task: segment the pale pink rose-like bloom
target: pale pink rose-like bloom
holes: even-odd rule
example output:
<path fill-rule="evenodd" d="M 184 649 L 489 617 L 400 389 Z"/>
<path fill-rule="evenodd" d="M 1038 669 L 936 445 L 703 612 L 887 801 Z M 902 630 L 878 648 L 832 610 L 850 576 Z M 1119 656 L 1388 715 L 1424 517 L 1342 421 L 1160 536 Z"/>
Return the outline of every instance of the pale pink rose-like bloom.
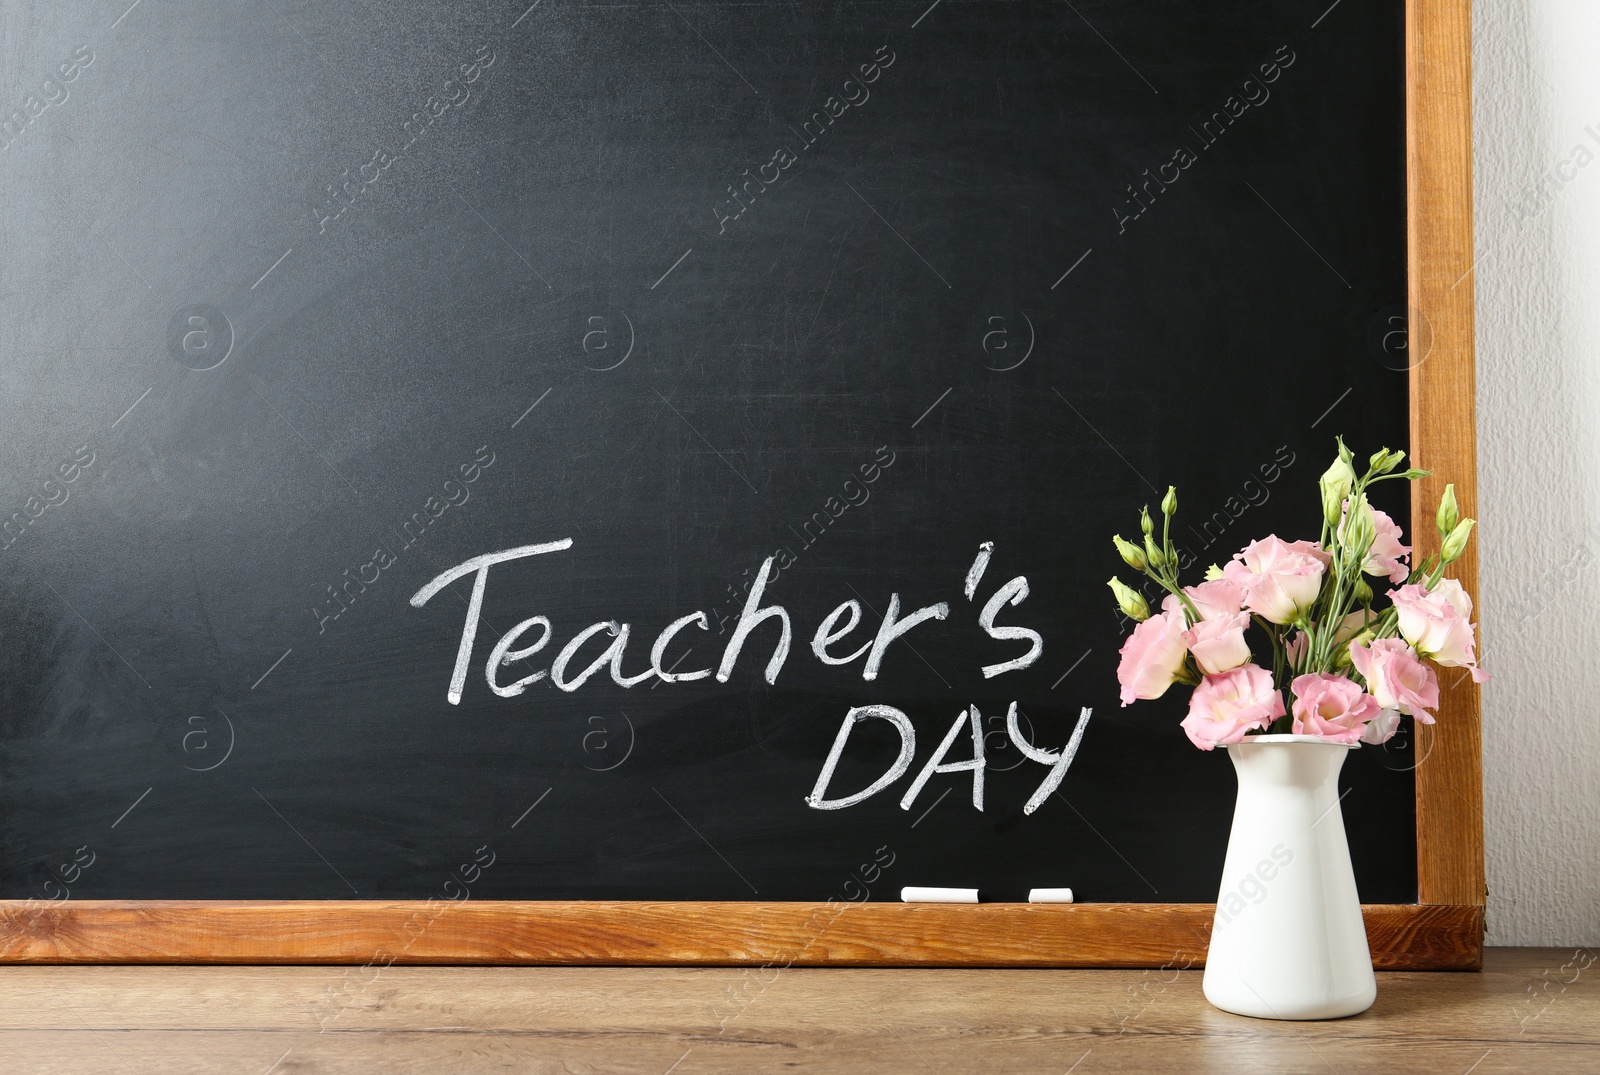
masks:
<path fill-rule="evenodd" d="M 1234 557 L 1224 569 L 1224 580 L 1243 588 L 1245 607 L 1273 623 L 1288 624 L 1299 618 L 1314 602 L 1320 589 L 1323 574 L 1332 557 L 1315 544 L 1307 541 L 1285 542 L 1274 535 L 1252 543 Z"/>
<path fill-rule="evenodd" d="M 1184 587 L 1183 592 L 1195 609 L 1199 620 L 1209 620 L 1219 618 L 1230 618 L 1238 614 L 1243 608 L 1244 591 L 1241 586 L 1218 578 L 1197 586 Z M 1176 595 L 1168 594 L 1162 600 L 1162 609 L 1169 612 L 1177 610 L 1182 614 L 1186 614 L 1183 604 Z"/>
<path fill-rule="evenodd" d="M 1375 525 L 1376 537 L 1363 566 L 1364 573 L 1374 576 L 1386 576 L 1391 583 L 1402 583 L 1410 574 L 1410 566 L 1402 562 L 1412 551 L 1411 547 L 1402 543 L 1403 531 L 1386 513 L 1376 509 L 1371 509 Z"/>
<path fill-rule="evenodd" d="M 1471 599 L 1456 580 L 1442 579 L 1431 592 L 1417 584 L 1406 585 L 1388 593 L 1397 612 L 1400 633 L 1419 653 L 1442 666 L 1470 668 L 1474 682 L 1485 682 L 1490 676 L 1476 666 L 1474 631 L 1469 618 L 1472 608 Z"/>
<path fill-rule="evenodd" d="M 1391 583 L 1402 583 L 1410 574 L 1410 567 L 1401 561 L 1411 554 L 1412 549 L 1402 543 L 1403 531 L 1384 511 L 1368 507 L 1375 528 L 1375 538 L 1363 567 L 1364 573 L 1374 576 L 1386 576 Z M 1338 533 L 1342 537 L 1345 525 L 1342 518 Z"/>
<path fill-rule="evenodd" d="M 1368 722 L 1379 714 L 1381 707 L 1353 681 L 1343 676 L 1326 673 L 1312 673 L 1296 677 L 1290 685 L 1295 697 L 1292 707 L 1294 733 L 1317 736 L 1333 742 L 1353 744 L 1359 741 Z"/>
<path fill-rule="evenodd" d="M 1121 689 L 1121 705 L 1126 706 L 1138 699 L 1154 699 L 1162 696 L 1174 680 L 1183 663 L 1187 651 L 1183 639 L 1186 623 L 1180 611 L 1167 611 L 1150 617 L 1136 626 L 1123 645 L 1117 674 Z"/>
<path fill-rule="evenodd" d="M 1220 744 L 1226 745 L 1242 741 L 1249 730 L 1268 727 L 1273 720 L 1285 714 L 1282 696 L 1273 686 L 1271 674 L 1257 665 L 1247 664 L 1223 673 L 1205 676 L 1192 694 L 1189 711 L 1181 724 L 1191 741 L 1199 748 L 1209 750 Z"/>
<path fill-rule="evenodd" d="M 1400 638 L 1377 639 L 1368 645 L 1351 645 L 1349 651 L 1354 668 L 1367 680 L 1368 691 L 1385 710 L 1393 710 L 1413 716 L 1425 723 L 1434 723 L 1430 711 L 1439 705 L 1439 688 L 1435 672 L 1417 657 L 1409 645 Z"/>
<path fill-rule="evenodd" d="M 1208 675 L 1222 673 L 1249 662 L 1252 654 L 1243 634 L 1250 621 L 1248 613 L 1238 612 L 1231 617 L 1203 619 L 1184 633 L 1183 639 L 1202 671 Z"/>
<path fill-rule="evenodd" d="M 1216 579 L 1199 585 L 1184 588 L 1184 593 L 1188 596 L 1203 620 L 1232 617 L 1242 610 L 1244 602 L 1244 589 L 1239 584 L 1222 579 Z"/>
<path fill-rule="evenodd" d="M 1381 745 L 1393 737 L 1399 725 L 1401 714 L 1395 710 L 1383 709 L 1367 725 L 1360 738 L 1361 742 L 1376 745 Z"/>

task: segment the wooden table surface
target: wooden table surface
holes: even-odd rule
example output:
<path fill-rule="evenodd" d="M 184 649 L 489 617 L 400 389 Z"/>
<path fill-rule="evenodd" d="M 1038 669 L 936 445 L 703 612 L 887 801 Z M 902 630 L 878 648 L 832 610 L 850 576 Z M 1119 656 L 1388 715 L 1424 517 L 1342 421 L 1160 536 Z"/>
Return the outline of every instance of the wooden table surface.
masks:
<path fill-rule="evenodd" d="M 251 1075 L 350 1072 L 619 1072 L 646 1075 L 749 1072 L 1104 1073 L 1432 1073 L 1600 1073 L 1600 967 L 1592 950 L 1490 949 L 1483 973 L 1380 973 L 1377 1005 L 1362 1017 L 1321 1023 L 1260 1022 L 1212 1010 L 1202 998 L 1200 969 L 1155 971 L 789 969 L 485 968 L 389 968 L 367 982 L 355 968 L 303 967 L 0 967 L 0 1070 L 7 1072 L 242 1072 Z"/>

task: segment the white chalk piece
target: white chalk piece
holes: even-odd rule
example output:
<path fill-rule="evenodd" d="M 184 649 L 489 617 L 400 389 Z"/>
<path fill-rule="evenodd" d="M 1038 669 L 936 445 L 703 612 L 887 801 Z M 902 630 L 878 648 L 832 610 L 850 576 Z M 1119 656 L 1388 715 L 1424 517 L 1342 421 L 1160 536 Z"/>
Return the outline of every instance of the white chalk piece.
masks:
<path fill-rule="evenodd" d="M 978 889 L 909 886 L 902 888 L 901 897 L 903 902 L 964 903 L 978 903 Z"/>
<path fill-rule="evenodd" d="M 1028 903 L 1073 903 L 1073 898 L 1072 888 L 1036 888 L 1029 891 Z"/>

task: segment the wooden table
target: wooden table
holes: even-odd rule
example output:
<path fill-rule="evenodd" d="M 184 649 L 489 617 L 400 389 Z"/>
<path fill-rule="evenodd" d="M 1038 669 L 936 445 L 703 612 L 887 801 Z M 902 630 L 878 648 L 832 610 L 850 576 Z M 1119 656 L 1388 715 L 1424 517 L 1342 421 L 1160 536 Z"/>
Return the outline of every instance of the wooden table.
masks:
<path fill-rule="evenodd" d="M 1260 1073 L 1497 1075 L 1511 1072 L 1600 1073 L 1600 964 L 1590 950 L 1490 949 L 1484 973 L 1380 973 L 1378 1004 L 1362 1017 L 1323 1023 L 1277 1023 L 1231 1016 L 1208 1007 L 1200 991 L 1200 970 L 1110 971 L 797 969 L 748 973 L 740 969 L 526 968 L 389 968 L 368 982 L 355 969 L 316 967 L 0 967 L 0 1070 L 10 1073 L 99 1072 L 239 1072 L 255 1075 L 325 1072 L 620 1072 L 650 1075 L 780 1071 L 978 1073 Z"/>

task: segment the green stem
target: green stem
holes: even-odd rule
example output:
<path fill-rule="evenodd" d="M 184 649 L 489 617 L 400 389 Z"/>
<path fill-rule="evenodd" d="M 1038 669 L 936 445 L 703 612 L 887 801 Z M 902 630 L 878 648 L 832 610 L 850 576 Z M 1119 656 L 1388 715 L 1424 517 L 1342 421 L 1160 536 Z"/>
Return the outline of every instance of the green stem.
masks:
<path fill-rule="evenodd" d="M 1202 618 L 1191 600 L 1177 584 L 1175 565 L 1172 569 L 1172 575 L 1170 579 L 1163 574 L 1159 574 L 1147 568 L 1144 573 L 1174 596 L 1178 598 L 1187 615 L 1187 625 L 1191 626 Z"/>

